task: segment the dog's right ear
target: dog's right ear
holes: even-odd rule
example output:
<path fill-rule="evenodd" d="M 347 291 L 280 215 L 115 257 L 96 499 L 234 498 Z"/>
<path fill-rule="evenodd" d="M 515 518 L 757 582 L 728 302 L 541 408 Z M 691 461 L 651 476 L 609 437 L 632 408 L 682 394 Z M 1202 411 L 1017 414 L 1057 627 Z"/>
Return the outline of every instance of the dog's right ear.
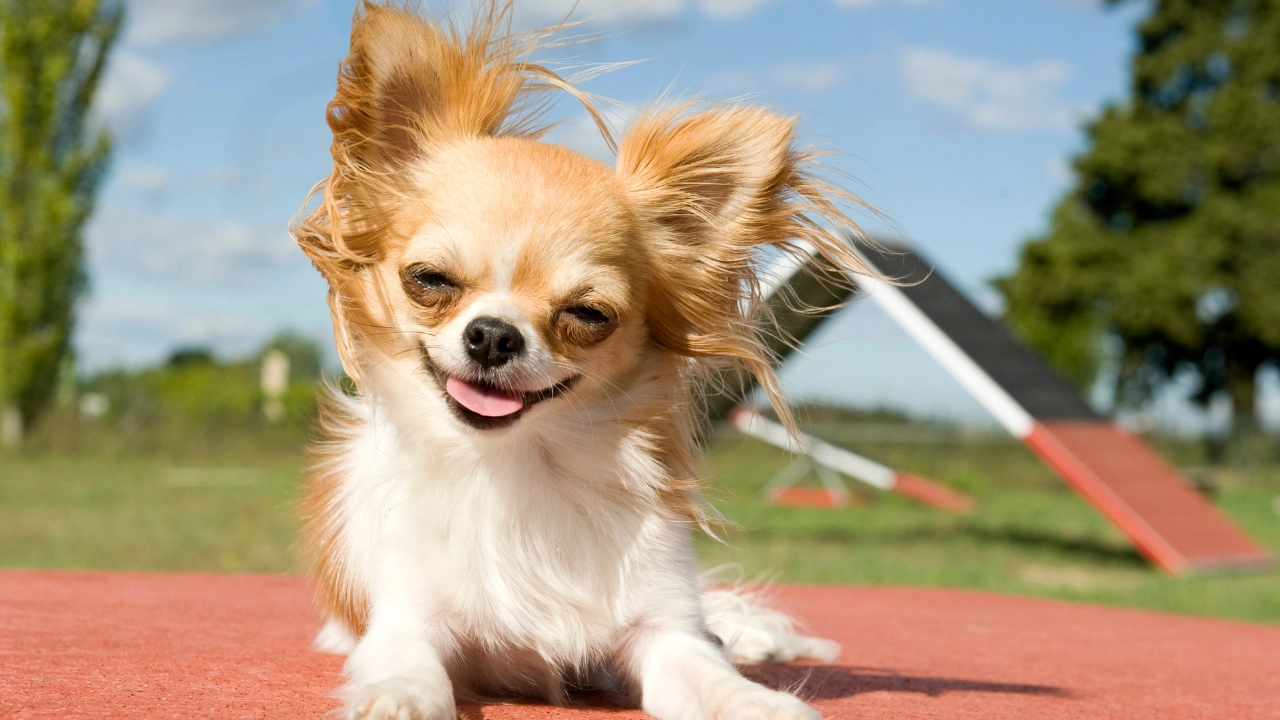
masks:
<path fill-rule="evenodd" d="M 360 365 L 357 351 L 364 343 L 355 340 L 381 321 L 370 312 L 380 304 L 364 270 L 383 259 L 394 209 L 405 204 L 414 165 L 430 158 L 440 146 L 460 139 L 521 132 L 507 120 L 532 75 L 555 78 L 553 73 L 519 61 L 535 38 L 509 34 L 510 0 L 486 0 L 464 28 L 435 22 L 389 2 L 361 1 L 353 21 L 349 54 L 340 66 L 336 94 L 328 106 L 327 120 L 333 135 L 331 176 L 315 186 L 292 230 L 295 240 L 330 284 L 329 300 L 339 354 L 349 376 L 360 384 Z"/>
<path fill-rule="evenodd" d="M 335 96 L 328 106 L 327 120 L 333 135 L 331 149 L 334 165 L 330 178 L 315 188 L 324 203 L 295 228 L 299 244 L 328 279 L 380 260 L 388 212 L 409 189 L 405 186 L 413 164 L 429 158 L 437 147 L 456 140 L 511 132 L 506 123 L 530 75 L 530 67 L 518 61 L 529 42 L 508 33 L 510 4 L 496 1 L 485 3 L 465 29 L 427 20 L 414 12 L 393 5 L 366 1 L 359 6 L 352 26 L 350 50 L 340 68 Z"/>
<path fill-rule="evenodd" d="M 492 3 L 463 30 L 431 21 L 400 7 L 364 2 L 353 23 L 349 53 L 341 68 L 336 95 L 329 105 L 327 119 L 334 136 L 334 158 L 369 170 L 390 170 L 430 153 L 432 145 L 458 138 L 498 134 L 526 82 L 522 67 L 513 60 L 521 45 L 505 32 L 509 23 L 507 4 Z"/>

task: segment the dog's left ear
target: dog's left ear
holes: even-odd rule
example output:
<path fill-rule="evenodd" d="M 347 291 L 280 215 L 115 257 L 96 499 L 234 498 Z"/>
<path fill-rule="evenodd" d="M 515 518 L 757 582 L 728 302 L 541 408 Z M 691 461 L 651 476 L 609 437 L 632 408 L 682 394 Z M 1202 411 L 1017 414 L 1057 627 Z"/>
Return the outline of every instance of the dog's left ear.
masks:
<path fill-rule="evenodd" d="M 715 108 L 691 115 L 685 107 L 647 113 L 635 122 L 620 142 L 616 169 L 633 203 L 656 268 L 648 320 L 655 342 L 679 354 L 694 359 L 725 358 L 740 361 L 762 384 L 778 407 L 781 397 L 753 310 L 761 307 L 756 273 L 762 245 L 796 253 L 798 240 L 827 257 L 841 270 L 866 274 L 868 270 L 844 238 L 814 220 L 821 217 L 839 229 L 861 232 L 836 204 L 840 200 L 861 204 L 856 198 L 819 180 L 809 172 L 813 156 L 795 147 L 796 119 L 778 115 L 760 107 Z"/>
<path fill-rule="evenodd" d="M 792 148 L 796 120 L 775 115 L 758 108 L 716 109 L 686 117 L 680 108 L 644 115 L 627 131 L 619 147 L 618 172 L 627 182 L 643 216 L 666 226 L 678 236 L 674 239 L 684 245 L 697 246 L 733 240 L 740 230 L 768 230 L 768 214 L 775 206 L 797 160 Z M 773 242 L 774 238 L 760 238 L 761 243 Z"/>
<path fill-rule="evenodd" d="M 689 356 L 738 354 L 725 344 L 724 322 L 738 317 L 744 282 L 751 280 L 755 250 L 759 245 L 785 243 L 789 238 L 788 217 L 778 217 L 797 163 L 792 148 L 795 121 L 754 108 L 717 109 L 690 116 L 678 108 L 643 115 L 623 137 L 619 145 L 617 170 L 631 197 L 662 277 L 650 321 L 657 340 L 665 346 Z"/>

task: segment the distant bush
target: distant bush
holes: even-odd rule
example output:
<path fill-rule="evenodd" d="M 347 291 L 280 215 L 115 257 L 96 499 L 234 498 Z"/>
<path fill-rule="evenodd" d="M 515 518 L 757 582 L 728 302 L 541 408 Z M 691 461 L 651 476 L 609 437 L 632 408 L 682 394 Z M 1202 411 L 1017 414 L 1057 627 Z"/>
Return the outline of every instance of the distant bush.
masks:
<path fill-rule="evenodd" d="M 55 449 L 111 449 L 187 456 L 224 455 L 229 452 L 294 452 L 302 446 L 309 435 L 317 410 L 317 394 L 321 381 L 321 353 L 315 343 L 298 336 L 282 334 L 249 359 L 222 361 L 205 348 L 183 348 L 174 352 L 165 364 L 138 370 L 115 370 L 98 373 L 76 383 L 77 402 L 66 403 L 48 416 L 31 442 Z M 271 349 L 281 349 L 290 360 L 290 380 L 280 401 L 285 411 L 277 422 L 269 422 L 263 408 L 268 399 L 261 388 L 260 359 Z"/>

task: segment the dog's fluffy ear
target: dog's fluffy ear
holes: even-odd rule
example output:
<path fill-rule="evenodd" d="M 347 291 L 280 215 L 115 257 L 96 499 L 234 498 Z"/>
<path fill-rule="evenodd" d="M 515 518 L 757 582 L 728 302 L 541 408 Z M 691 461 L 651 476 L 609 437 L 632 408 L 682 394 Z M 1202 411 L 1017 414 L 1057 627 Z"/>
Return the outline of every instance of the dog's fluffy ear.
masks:
<path fill-rule="evenodd" d="M 509 4 L 495 0 L 483 5 L 465 29 L 433 21 L 397 6 L 366 1 L 360 5 L 352 25 L 350 51 L 340 67 L 336 93 L 328 108 L 327 119 L 333 134 L 331 149 L 334 165 L 331 176 L 312 193 L 320 195 L 324 204 L 298 225 L 298 242 L 321 271 L 331 279 L 379 259 L 389 210 L 406 190 L 407 167 L 430 156 L 433 148 L 457 139 L 520 131 L 507 123 L 534 67 L 517 61 L 531 42 L 508 34 Z"/>
<path fill-rule="evenodd" d="M 856 198 L 821 181 L 808 172 L 813 157 L 795 147 L 796 121 L 754 106 L 709 109 L 695 114 L 686 106 L 642 114 L 619 143 L 617 169 L 629 192 L 658 267 L 649 322 L 657 343 L 694 360 L 725 358 L 740 362 L 762 383 L 783 420 L 790 420 L 772 369 L 772 361 L 759 338 L 761 307 L 756 272 L 762 246 L 772 246 L 786 252 L 800 252 L 797 241 L 807 243 L 843 270 L 860 273 L 870 272 L 838 232 L 860 232 L 836 204 L 842 200 L 861 205 Z"/>
<path fill-rule="evenodd" d="M 336 95 L 329 105 L 327 119 L 334 136 L 334 158 L 372 170 L 386 170 L 430 153 L 430 146 L 453 138 L 497 135 L 526 82 L 520 65 L 513 63 L 516 42 L 506 33 L 507 7 L 494 2 L 464 30 L 435 22 L 398 7 L 366 2 L 353 22 L 350 51 L 341 68 Z"/>
<path fill-rule="evenodd" d="M 428 158 L 441 146 L 457 140 L 498 135 L 535 137 L 546 129 L 538 122 L 539 96 L 557 89 L 578 98 L 603 129 L 605 124 L 588 97 L 546 67 L 528 61 L 528 56 L 560 28 L 521 32 L 511 32 L 512 0 L 479 0 L 465 24 L 431 20 L 393 2 L 361 1 L 353 21 L 350 49 L 340 68 L 336 93 L 328 108 L 327 119 L 333 134 L 331 149 L 334 165 L 330 177 L 312 190 L 324 202 L 295 227 L 298 243 L 329 279 L 379 260 L 390 208 L 402 205 L 407 189 L 402 185 L 413 175 L 405 169 Z"/>
<path fill-rule="evenodd" d="M 463 26 L 427 19 L 392 2 L 361 1 L 352 25 L 350 50 L 339 71 L 336 95 L 328 106 L 327 119 L 333 134 L 333 168 L 329 178 L 314 188 L 293 231 L 295 239 L 330 284 L 330 300 L 340 354 L 348 374 L 359 381 L 353 336 L 377 320 L 367 315 L 369 286 L 361 270 L 379 261 L 388 242 L 393 210 L 405 204 L 413 164 L 428 160 L 441 145 L 461 139 L 487 136 L 537 134 L 536 121 L 515 107 L 532 92 L 558 86 L 573 92 L 561 78 L 544 68 L 522 60 L 547 33 L 510 33 L 511 0 L 487 0 L 477 3 L 475 13 Z"/>

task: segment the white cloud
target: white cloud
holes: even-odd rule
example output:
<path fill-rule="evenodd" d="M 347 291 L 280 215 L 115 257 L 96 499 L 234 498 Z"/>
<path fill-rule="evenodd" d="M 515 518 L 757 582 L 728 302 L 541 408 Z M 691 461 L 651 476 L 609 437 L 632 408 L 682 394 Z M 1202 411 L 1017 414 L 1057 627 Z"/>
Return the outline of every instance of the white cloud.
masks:
<path fill-rule="evenodd" d="M 548 143 L 562 145 L 574 151 L 612 166 L 615 158 L 599 129 L 590 116 L 584 114 L 570 119 L 554 128 L 544 139 Z M 616 140 L 620 137 L 621 132 L 625 129 L 631 115 L 630 111 L 617 107 L 608 107 L 600 109 Z"/>
<path fill-rule="evenodd" d="M 712 78 L 707 82 L 713 92 L 741 94 L 759 91 L 762 85 L 782 91 L 816 93 L 829 91 L 845 79 L 844 66 L 835 62 L 802 63 L 788 62 L 772 66 L 763 77 L 744 70 L 727 71 Z M 595 123 L 588 115 L 583 114 L 572 118 L 553 128 L 544 138 L 546 142 L 565 146 L 581 154 L 612 165 L 615 157 Z M 615 138 L 619 139 L 633 116 L 634 109 L 612 105 L 600 109 Z"/>
<path fill-rule="evenodd" d="M 158 206 L 163 204 L 171 195 L 182 193 L 230 192 L 240 194 L 248 193 L 252 195 L 269 191 L 270 184 L 257 174 L 243 170 L 238 171 L 229 167 L 210 167 L 199 172 L 187 173 L 177 176 L 164 166 L 148 163 L 133 162 L 122 166 L 112 176 L 122 186 L 136 193 L 137 197 Z"/>
<path fill-rule="evenodd" d="M 526 24 L 543 24 L 561 21 L 573 10 L 571 20 L 588 20 L 595 23 L 619 25 L 663 22 L 678 19 L 694 6 L 713 20 L 734 20 L 746 17 L 774 0 L 580 0 L 575 4 L 575 0 L 525 0 L 516 6 Z M 789 3 L 797 0 L 782 0 Z"/>
<path fill-rule="evenodd" d="M 714 93 L 736 95 L 759 92 L 761 84 L 760 77 L 746 69 L 736 68 L 717 72 L 706 80 L 706 89 Z"/>
<path fill-rule="evenodd" d="M 153 204 L 160 204 L 165 198 L 173 185 L 174 179 L 169 171 L 161 166 L 146 164 L 130 164 L 120 169 L 116 176 L 123 185 L 135 191 Z"/>
<path fill-rule="evenodd" d="M 847 8 L 862 8 L 885 4 L 898 4 L 910 6 L 920 6 L 932 4 L 938 0 L 833 0 L 837 6 Z"/>
<path fill-rule="evenodd" d="M 144 131 L 153 106 L 170 81 L 170 74 L 166 69 L 143 57 L 125 50 L 120 50 L 114 54 L 96 94 L 93 112 L 97 121 L 106 125 L 119 138 L 126 140 L 134 138 Z"/>
<path fill-rule="evenodd" d="M 802 63 L 796 62 L 789 62 L 776 65 L 769 70 L 769 80 L 781 89 L 796 90 L 814 94 L 822 93 L 830 90 L 845 79 L 845 71 L 843 66 L 835 62 Z"/>
<path fill-rule="evenodd" d="M 1045 170 L 1046 177 L 1056 186 L 1064 187 L 1070 185 L 1073 181 L 1075 177 L 1075 172 L 1069 160 L 1063 157 L 1056 157 L 1047 164 Z"/>
<path fill-rule="evenodd" d="M 905 52 L 902 59 L 903 71 L 912 94 L 947 111 L 969 126 L 981 129 L 1019 129 L 1068 127 L 1078 114 L 1053 96 L 1053 90 L 1070 76 L 1070 66 L 1058 61 L 1042 61 L 1027 67 L 1012 66 L 985 59 L 961 56 L 946 50 L 915 48 Z"/>
<path fill-rule="evenodd" d="M 256 227 L 234 220 L 199 222 L 158 215 L 153 212 L 134 212 L 108 206 L 100 209 L 87 229 L 87 244 L 90 261 L 97 267 L 130 274 L 177 287 L 200 286 L 240 286 L 257 282 L 291 266 L 305 265 L 305 259 L 283 227 Z"/>
<path fill-rule="evenodd" d="M 290 326 L 318 338 L 326 337 L 327 310 L 323 302 L 323 283 L 281 225 L 258 226 L 235 220 L 196 221 L 108 204 L 98 208 L 86 233 L 87 265 L 92 279 L 90 295 L 81 310 L 75 340 L 79 361 L 90 371 L 121 365 L 140 366 L 161 361 L 177 346 L 209 346 L 224 357 L 240 357 L 250 352 L 275 330 Z M 170 175 L 164 169 L 141 166 L 129 172 L 141 187 Z"/>
<path fill-rule="evenodd" d="M 779 94 L 797 93 L 820 94 L 830 91 L 846 79 L 847 74 L 845 65 L 835 61 L 802 62 L 796 61 L 786 61 L 775 64 L 760 72 L 755 72 L 741 68 L 726 70 L 715 74 L 706 81 L 706 90 L 716 94 L 741 95 L 763 92 Z"/>
<path fill-rule="evenodd" d="M 208 40 L 250 32 L 264 28 L 283 15 L 311 4 L 314 0 L 129 0 L 127 38 L 128 44 L 142 46 Z"/>
<path fill-rule="evenodd" d="M 143 366 L 162 361 L 174 348 L 188 346 L 210 346 L 228 356 L 241 355 L 257 345 L 273 329 L 253 317 L 217 309 L 170 302 L 117 298 L 99 300 L 92 298 L 80 310 L 75 343 L 82 369 L 90 372 L 120 366 Z"/>
<path fill-rule="evenodd" d="M 571 20 L 589 20 L 602 23 L 647 22 L 670 20 L 680 16 L 689 4 L 687 0 L 581 0 L 575 3 L 575 0 L 526 0 L 517 4 L 517 11 L 527 18 L 540 23 L 560 22 L 572 13 Z"/>
<path fill-rule="evenodd" d="M 575 19 L 591 19 L 611 23 L 657 21 L 671 20 L 680 17 L 689 7 L 695 7 L 708 17 L 717 20 L 734 20 L 747 17 L 766 5 L 775 2 L 793 4 L 801 0 L 580 0 L 573 15 Z M 562 20 L 574 6 L 574 0 L 526 0 L 516 5 L 520 11 L 529 13 L 528 17 L 543 22 L 552 22 Z M 861 8 L 884 4 L 898 4 L 910 6 L 920 6 L 932 4 L 938 0 L 832 0 L 836 6 L 848 8 Z"/>
<path fill-rule="evenodd" d="M 1106 0 L 1051 0 L 1054 4 L 1086 10 L 1103 10 L 1106 6 Z"/>
<path fill-rule="evenodd" d="M 586 115 L 568 121 L 554 129 L 545 139 L 550 143 L 564 146 L 583 155 L 612 165 L 614 159 L 612 151 L 592 119 Z"/>
<path fill-rule="evenodd" d="M 703 13 L 714 19 L 729 20 L 744 18 L 773 0 L 700 0 L 699 6 Z"/>

